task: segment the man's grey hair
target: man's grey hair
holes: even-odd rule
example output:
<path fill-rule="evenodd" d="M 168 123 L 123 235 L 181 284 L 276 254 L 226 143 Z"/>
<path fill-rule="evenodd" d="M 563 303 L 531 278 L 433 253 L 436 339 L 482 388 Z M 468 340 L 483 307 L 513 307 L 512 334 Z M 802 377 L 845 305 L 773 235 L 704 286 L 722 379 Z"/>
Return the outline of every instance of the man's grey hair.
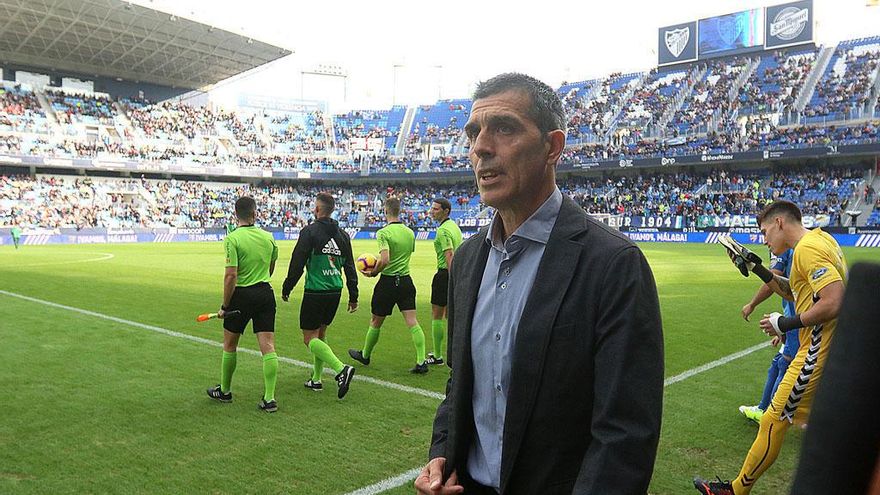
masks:
<path fill-rule="evenodd" d="M 473 95 L 473 101 L 512 90 L 521 91 L 530 96 L 531 104 L 528 114 L 531 119 L 543 134 L 555 130 L 567 131 L 567 118 L 561 100 L 551 87 L 537 79 L 521 73 L 504 73 L 479 83 Z"/>

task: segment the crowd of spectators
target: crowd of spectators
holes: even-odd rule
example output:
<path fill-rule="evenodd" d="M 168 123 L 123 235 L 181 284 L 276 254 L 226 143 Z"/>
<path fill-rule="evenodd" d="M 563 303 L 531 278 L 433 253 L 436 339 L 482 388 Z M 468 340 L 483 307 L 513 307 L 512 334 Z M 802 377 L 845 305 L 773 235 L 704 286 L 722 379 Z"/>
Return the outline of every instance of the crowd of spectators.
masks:
<path fill-rule="evenodd" d="M 92 94 L 81 94 L 71 93 L 61 90 L 46 89 L 45 94 L 53 109 L 57 120 L 60 124 L 85 123 L 99 123 L 103 125 L 113 125 L 114 119 L 117 113 L 112 99 L 107 96 Z"/>
<path fill-rule="evenodd" d="M 754 114 L 779 113 L 791 108 L 797 99 L 799 92 L 812 69 L 815 61 L 815 51 L 802 52 L 791 54 L 781 51 L 773 54 L 772 63 L 768 63 L 768 67 L 759 66 L 738 91 L 737 101 L 742 114 Z"/>
<path fill-rule="evenodd" d="M 876 45 L 872 48 L 867 48 L 860 46 L 849 48 L 837 48 L 836 57 L 842 61 L 845 67 L 842 73 L 833 66 L 816 86 L 814 97 L 804 111 L 804 115 L 808 117 L 819 116 L 840 115 L 846 117 L 859 116 L 871 95 L 871 91 L 880 57 L 880 48 Z"/>
<path fill-rule="evenodd" d="M 14 224 L 29 229 L 78 228 L 220 228 L 230 222 L 235 200 L 244 194 L 254 197 L 259 205 L 258 222 L 266 228 L 298 228 L 312 220 L 313 198 L 319 191 L 330 190 L 337 200 L 336 218 L 344 228 L 381 227 L 385 222 L 382 206 L 387 195 L 399 196 L 402 205 L 401 220 L 411 227 L 428 229 L 437 226 L 427 213 L 435 197 L 446 197 L 453 205 L 453 219 L 486 217 L 487 213 L 472 182 L 449 185 L 427 185 L 411 184 L 400 187 L 367 185 L 267 184 L 231 184 L 176 180 L 38 176 L 0 176 L 0 227 Z M 740 215 L 754 216 L 768 203 L 777 199 L 787 199 L 798 203 L 805 215 L 825 216 L 830 225 L 838 225 L 851 199 L 861 194 L 866 186 L 862 170 L 835 167 L 780 171 L 757 171 L 715 170 L 703 173 L 632 175 L 578 176 L 559 181 L 559 188 L 591 214 L 645 217 L 680 217 L 680 226 L 705 226 L 706 217 Z"/>
<path fill-rule="evenodd" d="M 43 90 L 50 107 L 42 108 L 40 95 L 23 86 L 7 82 L 0 85 L 0 152 L 52 157 L 115 158 L 301 171 L 317 173 L 357 173 L 368 168 L 370 173 L 446 172 L 467 169 L 467 147 L 457 145 L 469 111 L 466 99 L 421 107 L 399 157 L 388 149 L 401 131 L 388 129 L 389 115 L 402 109 L 352 112 L 336 115 L 332 124 L 319 109 L 285 113 L 232 111 L 171 101 L 154 104 L 141 100 L 122 99 L 118 103 L 105 96 L 48 88 Z M 594 160 L 611 160 L 841 144 L 877 141 L 880 120 L 839 125 L 779 126 L 780 112 L 791 107 L 813 66 L 816 51 L 782 52 L 766 55 L 738 92 L 733 84 L 753 59 L 741 57 L 706 63 L 704 75 L 694 82 L 694 66 L 678 71 L 655 70 L 647 74 L 612 74 L 604 78 L 559 88 L 568 117 L 569 146 L 563 154 L 563 164 L 576 164 Z M 839 114 L 868 104 L 880 60 L 880 50 L 872 45 L 840 45 L 832 66 L 817 86 L 813 104 L 806 107 L 805 116 Z M 354 138 L 382 139 L 382 151 L 371 149 L 366 163 L 361 157 L 368 152 L 351 150 L 350 140 Z M 104 126 L 96 132 L 70 132 L 78 122 L 96 122 Z M 46 113 L 55 115 L 64 132 L 47 132 Z M 679 110 L 672 112 L 674 103 L 684 87 L 692 87 Z M 661 137 L 649 127 L 667 119 L 667 126 Z M 425 151 L 427 141 L 444 147 L 432 147 L 430 157 Z"/>

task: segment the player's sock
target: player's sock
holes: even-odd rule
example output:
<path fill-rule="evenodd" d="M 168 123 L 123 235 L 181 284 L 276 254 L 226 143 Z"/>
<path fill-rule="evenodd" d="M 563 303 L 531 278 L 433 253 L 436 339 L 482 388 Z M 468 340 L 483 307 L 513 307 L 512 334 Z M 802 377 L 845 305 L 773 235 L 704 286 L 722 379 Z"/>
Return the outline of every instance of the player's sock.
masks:
<path fill-rule="evenodd" d="M 364 358 L 369 359 L 371 355 L 372 351 L 378 342 L 380 333 L 380 329 L 370 326 L 366 334 L 364 347 L 362 352 Z"/>
<path fill-rule="evenodd" d="M 444 326 L 444 322 L 441 318 L 440 320 L 432 320 L 433 351 L 435 358 L 442 358 L 444 355 L 444 349 L 443 344 L 446 334 Z"/>
<path fill-rule="evenodd" d="M 791 424 L 786 420 L 780 420 L 777 415 L 768 413 L 762 416 L 757 437 L 750 449 L 740 472 L 732 484 L 734 491 L 737 495 L 748 495 L 757 479 L 771 466 L 776 459 L 781 448 L 786 431 Z"/>
<path fill-rule="evenodd" d="M 230 392 L 232 377 L 236 367 L 237 359 L 237 352 L 229 352 L 223 351 L 221 369 L 221 380 L 220 384 L 222 393 Z"/>
<path fill-rule="evenodd" d="M 343 370 L 344 365 L 333 352 L 331 348 L 323 341 L 314 337 L 309 344 L 309 348 L 313 355 L 320 359 L 333 369 L 335 373 L 339 373 Z M 317 381 L 314 377 L 313 375 L 313 380 Z"/>
<path fill-rule="evenodd" d="M 277 353 L 274 352 L 263 355 L 263 371 L 265 388 L 264 399 L 267 402 L 274 400 L 275 390 L 277 381 L 278 363 Z"/>
<path fill-rule="evenodd" d="M 313 382 L 320 382 L 323 370 L 324 363 L 325 362 L 313 353 L 313 373 L 311 378 Z"/>
<path fill-rule="evenodd" d="M 421 364 L 425 362 L 425 356 L 426 352 L 425 347 L 425 336 L 423 331 L 419 324 L 414 326 L 410 328 L 412 336 L 413 343 L 416 349 L 416 363 Z"/>

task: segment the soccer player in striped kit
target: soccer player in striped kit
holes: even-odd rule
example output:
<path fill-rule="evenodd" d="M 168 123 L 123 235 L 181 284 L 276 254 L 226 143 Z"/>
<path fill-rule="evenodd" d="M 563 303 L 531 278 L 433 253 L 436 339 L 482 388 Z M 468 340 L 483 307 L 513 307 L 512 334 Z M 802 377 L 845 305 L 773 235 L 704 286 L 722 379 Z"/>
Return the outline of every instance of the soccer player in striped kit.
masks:
<path fill-rule="evenodd" d="M 748 495 L 756 481 L 776 460 L 788 428 L 795 422 L 803 424 L 806 420 L 827 359 L 843 297 L 847 273 L 846 263 L 842 251 L 834 238 L 820 229 L 808 230 L 803 227 L 800 209 L 791 202 L 780 200 L 767 206 L 757 218 L 766 244 L 774 254 L 779 255 L 792 248 L 794 252 L 790 280 L 771 273 L 754 254 L 745 250 L 729 253 L 735 264 L 749 269 L 779 295 L 795 302 L 796 315 L 787 317 L 775 312 L 764 316 L 760 322 L 761 329 L 770 336 L 781 336 L 791 329 L 800 328 L 799 338 L 800 346 L 773 398 L 768 409 L 761 417 L 758 434 L 737 477 L 732 481 L 706 481 L 698 478 L 693 481 L 696 489 L 705 495 Z"/>

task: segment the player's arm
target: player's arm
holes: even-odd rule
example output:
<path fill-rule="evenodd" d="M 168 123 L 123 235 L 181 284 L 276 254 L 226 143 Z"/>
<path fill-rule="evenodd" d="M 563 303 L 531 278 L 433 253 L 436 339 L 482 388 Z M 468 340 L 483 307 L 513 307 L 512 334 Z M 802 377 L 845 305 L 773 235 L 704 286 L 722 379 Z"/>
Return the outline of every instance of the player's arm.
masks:
<path fill-rule="evenodd" d="M 830 283 L 818 292 L 819 299 L 814 303 L 812 307 L 800 315 L 803 326 L 812 326 L 827 322 L 838 317 L 842 303 L 845 290 L 844 285 L 842 281 L 836 281 Z"/>
<path fill-rule="evenodd" d="M 790 317 L 782 316 L 777 312 L 766 315 L 759 324 L 764 332 L 771 335 L 780 335 L 793 329 L 818 325 L 838 317 L 844 294 L 844 285 L 842 281 L 838 280 L 828 283 L 817 292 L 818 299 L 808 310 Z"/>
<path fill-rule="evenodd" d="M 379 255 L 376 265 L 373 269 L 369 274 L 371 276 L 375 276 L 381 273 L 388 265 L 390 261 L 390 257 L 388 249 L 384 249 L 379 252 Z"/>
<path fill-rule="evenodd" d="M 222 308 L 228 307 L 231 301 L 232 296 L 236 286 L 238 278 L 238 266 L 228 266 L 225 268 L 224 283 L 224 292 Z"/>
<path fill-rule="evenodd" d="M 452 263 L 454 255 L 454 252 L 451 248 L 444 251 L 444 255 L 446 260 L 447 268 L 450 271 L 452 267 Z"/>
<path fill-rule="evenodd" d="M 226 255 L 226 262 L 223 285 L 223 300 L 220 311 L 218 311 L 218 315 L 222 318 L 226 308 L 230 305 L 232 296 L 236 286 L 238 277 L 238 254 L 236 242 L 228 236 L 224 240 L 224 248 Z"/>
<path fill-rule="evenodd" d="M 744 320 L 749 321 L 749 317 L 756 307 L 762 303 L 774 293 L 774 289 L 767 284 L 760 286 L 760 287 L 749 303 L 743 306 L 742 313 Z M 775 269 L 769 270 L 775 275 L 782 275 L 782 271 Z"/>
<path fill-rule="evenodd" d="M 349 300 L 348 305 L 349 311 L 353 311 L 357 309 L 358 299 L 358 284 L 357 271 L 355 267 L 353 253 L 350 239 L 345 232 L 340 230 L 342 233 L 341 245 L 340 246 L 345 262 L 343 268 L 346 280 L 346 285 L 349 295 Z"/>
<path fill-rule="evenodd" d="M 292 253 L 287 276 L 284 281 L 282 287 L 282 300 L 287 301 L 290 293 L 298 282 L 302 275 L 309 256 L 312 250 L 312 239 L 308 229 L 303 229 Z"/>
<path fill-rule="evenodd" d="M 270 278 L 274 273 L 278 256 L 278 249 L 277 245 L 273 239 L 272 244 L 272 251 L 270 264 L 269 268 L 269 272 Z"/>
<path fill-rule="evenodd" d="M 791 288 L 789 279 L 779 274 L 773 274 L 773 278 L 772 281 L 765 284 L 769 287 L 776 293 L 785 299 L 793 302 L 795 299 Z"/>

